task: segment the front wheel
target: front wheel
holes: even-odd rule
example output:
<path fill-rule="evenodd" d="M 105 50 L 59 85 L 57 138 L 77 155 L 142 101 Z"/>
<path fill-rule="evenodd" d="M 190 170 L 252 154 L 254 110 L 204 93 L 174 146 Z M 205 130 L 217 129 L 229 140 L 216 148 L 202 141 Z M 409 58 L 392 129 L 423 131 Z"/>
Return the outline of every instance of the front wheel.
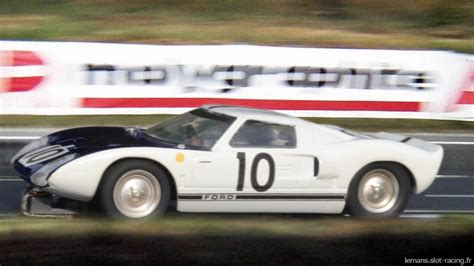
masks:
<path fill-rule="evenodd" d="M 109 169 L 104 176 L 99 192 L 101 206 L 110 217 L 119 218 L 144 219 L 163 215 L 168 206 L 170 198 L 170 186 L 165 172 L 151 162 L 138 160 L 127 160 L 116 165 Z"/>
<path fill-rule="evenodd" d="M 403 211 L 411 193 L 411 184 L 409 176 L 405 169 L 397 165 L 388 163 L 374 163 L 363 168 L 358 172 L 350 183 L 347 203 L 349 211 L 353 216 L 372 217 L 390 217 L 397 216 Z"/>

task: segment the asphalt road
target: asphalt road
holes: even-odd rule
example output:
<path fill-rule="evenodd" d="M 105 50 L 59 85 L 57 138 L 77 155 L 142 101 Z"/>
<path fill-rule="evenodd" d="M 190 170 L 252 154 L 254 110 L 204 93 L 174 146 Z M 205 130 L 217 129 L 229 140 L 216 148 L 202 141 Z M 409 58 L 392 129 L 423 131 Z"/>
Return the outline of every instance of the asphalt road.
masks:
<path fill-rule="evenodd" d="M 410 215 L 429 214 L 456 213 L 474 213 L 474 134 L 450 134 L 421 133 L 417 134 L 404 134 L 442 145 L 445 151 L 445 155 L 442 165 L 435 181 L 429 189 L 423 193 L 419 195 L 412 196 L 406 209 L 406 213 Z M 48 134 L 51 130 L 40 130 L 36 129 L 32 130 L 3 129 L 0 133 L 0 215 L 17 214 L 20 206 L 21 193 L 26 184 L 16 175 L 9 165 L 9 159 L 19 149 L 25 144 L 41 135 Z"/>

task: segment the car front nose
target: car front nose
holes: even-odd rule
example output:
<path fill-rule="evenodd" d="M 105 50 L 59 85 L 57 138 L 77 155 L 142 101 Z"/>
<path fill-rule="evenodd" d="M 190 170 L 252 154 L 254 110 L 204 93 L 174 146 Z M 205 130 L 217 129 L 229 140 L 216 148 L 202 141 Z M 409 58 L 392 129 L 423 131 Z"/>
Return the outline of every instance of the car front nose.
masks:
<path fill-rule="evenodd" d="M 49 137 L 45 136 L 30 142 L 26 145 L 15 154 L 11 159 L 11 163 L 14 164 L 18 159 L 24 155 L 42 147 L 44 147 L 48 145 L 48 138 Z"/>
<path fill-rule="evenodd" d="M 61 166 L 77 157 L 78 153 L 74 153 L 74 147 L 71 145 L 67 146 L 55 145 L 38 145 L 43 142 L 34 142 L 32 145 L 31 143 L 24 148 L 15 156 L 12 163 L 14 168 L 24 180 L 40 187 L 47 186 L 47 180 L 51 174 L 53 172 Z M 32 147 L 37 147 L 37 149 L 32 149 Z"/>
<path fill-rule="evenodd" d="M 39 168 L 37 171 L 32 174 L 30 178 L 30 182 L 40 187 L 44 187 L 48 185 L 47 181 L 53 172 L 63 165 L 67 163 L 76 158 L 75 154 L 67 154 L 48 163 Z"/>

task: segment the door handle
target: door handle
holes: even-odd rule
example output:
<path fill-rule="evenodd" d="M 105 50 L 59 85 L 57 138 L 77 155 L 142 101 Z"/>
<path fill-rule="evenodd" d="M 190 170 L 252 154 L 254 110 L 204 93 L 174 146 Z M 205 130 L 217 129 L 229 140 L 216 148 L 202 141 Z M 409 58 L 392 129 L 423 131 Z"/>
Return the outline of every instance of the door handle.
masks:
<path fill-rule="evenodd" d="M 196 161 L 199 163 L 204 163 L 202 164 L 206 163 L 207 164 L 212 162 L 210 158 L 204 157 L 197 157 L 199 158 L 195 158 L 195 162 Z"/>

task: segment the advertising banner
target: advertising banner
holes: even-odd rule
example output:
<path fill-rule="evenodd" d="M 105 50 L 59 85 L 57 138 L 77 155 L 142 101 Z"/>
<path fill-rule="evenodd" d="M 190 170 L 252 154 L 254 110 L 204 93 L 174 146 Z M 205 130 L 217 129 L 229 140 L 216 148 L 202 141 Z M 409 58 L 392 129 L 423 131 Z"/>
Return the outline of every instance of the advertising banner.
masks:
<path fill-rule="evenodd" d="M 473 119 L 474 115 L 469 107 L 473 104 L 472 81 L 472 56 L 443 51 L 414 51 L 392 50 L 298 48 L 241 45 L 173 46 L 92 43 L 30 42 L 2 41 L 0 45 L 0 114 L 106 114 L 177 113 L 206 104 L 224 104 L 249 106 L 279 110 L 302 116 L 390 117 Z"/>

